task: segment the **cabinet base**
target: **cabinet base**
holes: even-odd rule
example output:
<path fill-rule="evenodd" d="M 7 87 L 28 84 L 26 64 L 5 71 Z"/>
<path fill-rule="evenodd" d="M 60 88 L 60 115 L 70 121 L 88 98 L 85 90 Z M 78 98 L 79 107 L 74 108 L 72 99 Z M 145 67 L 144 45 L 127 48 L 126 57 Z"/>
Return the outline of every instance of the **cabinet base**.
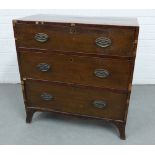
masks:
<path fill-rule="evenodd" d="M 100 118 L 98 118 L 96 119 L 100 119 L 113 123 L 117 128 L 119 133 L 120 139 L 125 140 L 126 138 L 125 133 L 125 129 L 126 123 L 124 122 L 120 122 L 113 120 L 108 120 Z M 26 123 L 31 123 L 32 119 L 33 116 L 35 112 L 39 111 L 46 112 L 45 110 L 40 110 L 31 108 L 27 108 L 26 111 Z M 83 116 L 71 114 L 70 115 L 82 117 Z M 67 113 L 62 113 L 65 114 L 69 114 Z M 87 117 L 91 117 L 89 116 L 84 116 Z M 53 111 L 51 112 L 56 112 L 54 111 Z"/>

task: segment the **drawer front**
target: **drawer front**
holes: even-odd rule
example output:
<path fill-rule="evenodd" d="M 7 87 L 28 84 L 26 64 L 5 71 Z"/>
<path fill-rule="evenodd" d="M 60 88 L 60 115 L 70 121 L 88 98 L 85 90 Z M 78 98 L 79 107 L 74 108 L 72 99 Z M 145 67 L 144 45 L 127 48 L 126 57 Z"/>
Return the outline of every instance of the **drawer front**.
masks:
<path fill-rule="evenodd" d="M 18 48 L 19 47 L 32 48 L 39 49 L 43 49 L 60 51 L 69 52 L 76 52 L 90 54 L 108 55 L 117 56 L 132 56 L 134 55 L 133 51 L 134 43 L 134 36 L 135 30 L 136 29 L 132 28 L 110 27 L 106 26 L 102 28 L 90 27 L 75 25 L 77 26 L 63 26 L 59 24 L 58 26 L 51 25 L 29 24 L 16 24 L 15 27 L 15 36 Z"/>
<path fill-rule="evenodd" d="M 42 82 L 27 80 L 25 83 L 25 88 L 27 97 L 27 101 L 28 107 L 33 107 L 56 110 L 62 112 L 66 112 L 74 114 L 85 115 L 104 118 L 115 119 L 121 120 L 124 118 L 124 114 L 127 96 L 126 94 L 119 94 L 108 91 L 93 90 L 85 88 L 62 85 L 54 83 Z"/>
<path fill-rule="evenodd" d="M 59 81 L 69 83 L 73 83 L 98 87 L 109 88 L 120 89 L 127 90 L 132 66 L 128 61 L 124 60 L 118 60 L 103 58 L 92 57 L 82 56 L 71 55 L 42 53 L 36 52 L 20 52 L 20 62 L 22 75 L 23 77 L 37 79 L 53 81 Z"/>

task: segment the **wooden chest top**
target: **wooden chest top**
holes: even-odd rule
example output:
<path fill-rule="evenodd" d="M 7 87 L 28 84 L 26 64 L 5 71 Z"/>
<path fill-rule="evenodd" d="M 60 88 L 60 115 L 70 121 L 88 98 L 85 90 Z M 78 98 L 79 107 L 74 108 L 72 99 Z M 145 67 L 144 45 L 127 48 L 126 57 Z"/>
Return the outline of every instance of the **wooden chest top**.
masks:
<path fill-rule="evenodd" d="M 121 26 L 125 26 L 138 27 L 138 23 L 136 18 L 130 18 L 108 17 L 86 17 L 80 16 L 82 17 L 69 16 L 53 15 L 37 14 L 39 15 L 34 15 L 25 17 L 23 18 L 19 18 L 18 21 L 23 22 L 42 22 L 46 23 L 50 22 L 55 23 L 68 23 L 85 24 L 104 25 Z"/>

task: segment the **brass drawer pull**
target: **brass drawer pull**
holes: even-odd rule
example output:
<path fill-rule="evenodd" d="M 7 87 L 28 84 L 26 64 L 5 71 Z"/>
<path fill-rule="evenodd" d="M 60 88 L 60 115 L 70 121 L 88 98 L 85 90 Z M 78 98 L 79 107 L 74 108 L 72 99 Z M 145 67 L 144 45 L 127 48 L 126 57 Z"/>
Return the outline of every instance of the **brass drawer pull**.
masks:
<path fill-rule="evenodd" d="M 54 99 L 53 95 L 49 94 L 45 92 L 40 95 L 41 99 L 45 101 L 49 101 Z"/>
<path fill-rule="evenodd" d="M 95 100 L 93 103 L 94 107 L 101 109 L 106 107 L 107 105 L 107 103 L 103 100 Z"/>
<path fill-rule="evenodd" d="M 109 71 L 108 71 L 104 69 L 96 69 L 94 72 L 95 76 L 101 78 L 106 78 L 110 75 Z"/>
<path fill-rule="evenodd" d="M 44 72 L 48 71 L 51 67 L 49 64 L 43 63 L 41 63 L 37 65 L 37 69 L 40 71 Z"/>
<path fill-rule="evenodd" d="M 102 48 L 105 48 L 111 45 L 112 41 L 111 43 L 111 39 L 104 37 L 101 37 L 97 38 L 95 42 L 96 42 L 96 45 Z"/>
<path fill-rule="evenodd" d="M 37 33 L 34 38 L 35 38 L 36 41 L 44 43 L 45 42 L 48 40 L 48 35 L 44 33 Z"/>

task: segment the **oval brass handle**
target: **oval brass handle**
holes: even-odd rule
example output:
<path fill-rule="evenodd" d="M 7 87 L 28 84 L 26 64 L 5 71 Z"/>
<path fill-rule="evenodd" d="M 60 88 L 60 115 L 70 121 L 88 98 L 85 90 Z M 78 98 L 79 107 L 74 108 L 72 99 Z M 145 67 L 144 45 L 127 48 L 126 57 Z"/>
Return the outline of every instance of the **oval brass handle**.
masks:
<path fill-rule="evenodd" d="M 96 69 L 94 72 L 95 76 L 101 78 L 106 78 L 110 75 L 109 71 L 108 71 L 104 69 Z"/>
<path fill-rule="evenodd" d="M 48 93 L 45 92 L 40 95 L 41 99 L 45 101 L 49 101 L 54 99 L 54 96 Z"/>
<path fill-rule="evenodd" d="M 107 103 L 103 100 L 95 100 L 93 103 L 94 107 L 101 109 L 106 107 L 107 105 Z"/>
<path fill-rule="evenodd" d="M 34 38 L 35 38 L 36 41 L 44 43 L 45 42 L 48 40 L 48 35 L 44 33 L 37 33 Z"/>
<path fill-rule="evenodd" d="M 40 71 L 44 72 L 48 71 L 51 67 L 49 64 L 45 63 L 41 63 L 37 65 L 37 69 Z"/>
<path fill-rule="evenodd" d="M 97 38 L 95 42 L 96 42 L 96 45 L 100 47 L 105 48 L 111 45 L 112 41 L 111 43 L 111 39 L 104 37 L 101 37 Z"/>

